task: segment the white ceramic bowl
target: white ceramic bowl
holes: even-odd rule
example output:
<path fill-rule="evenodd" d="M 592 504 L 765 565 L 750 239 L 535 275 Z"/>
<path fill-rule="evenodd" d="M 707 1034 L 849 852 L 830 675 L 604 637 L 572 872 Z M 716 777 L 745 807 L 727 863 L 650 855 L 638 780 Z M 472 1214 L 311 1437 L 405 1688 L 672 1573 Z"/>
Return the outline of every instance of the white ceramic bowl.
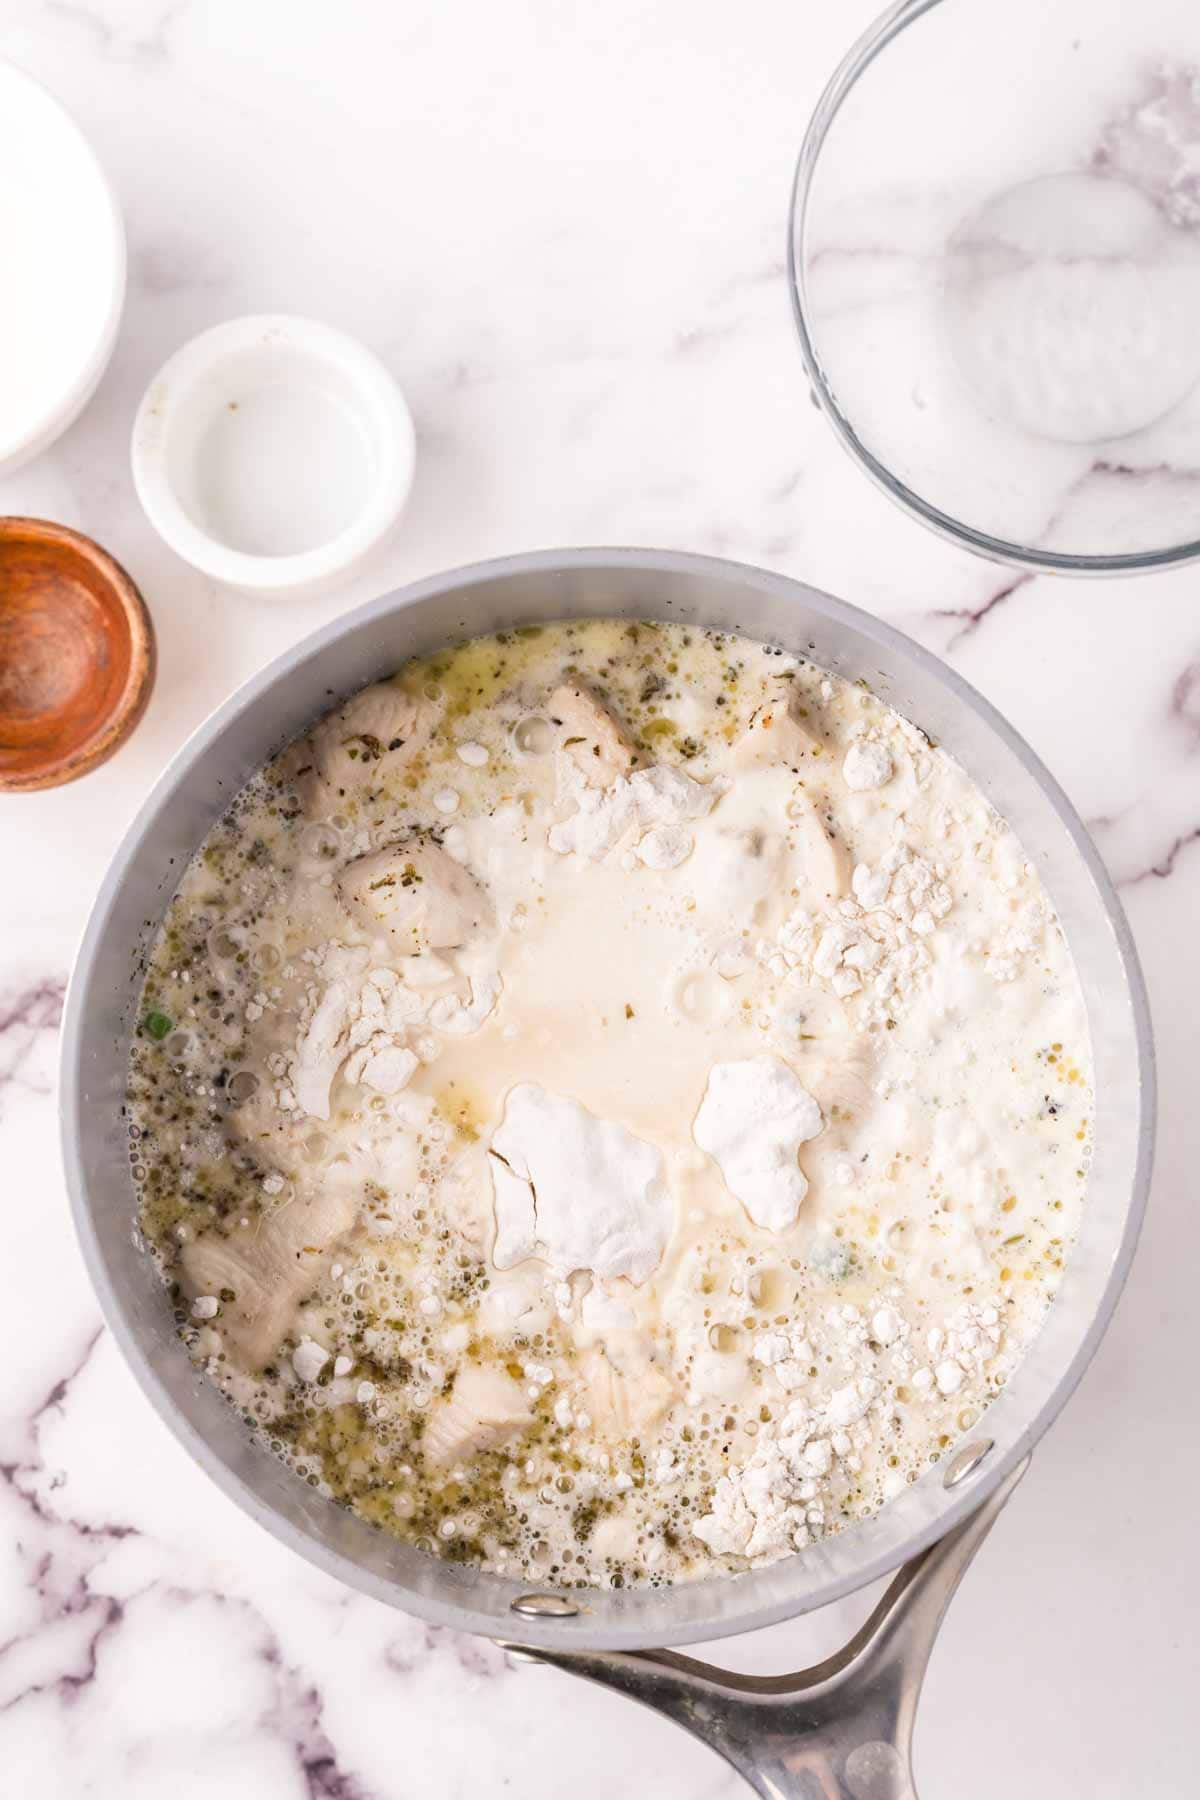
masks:
<path fill-rule="evenodd" d="M 125 237 L 116 195 L 83 133 L 56 99 L 34 79 L 11 63 L 0 61 L 0 338 L 0 472 L 8 473 L 50 445 L 74 420 L 93 393 L 112 355 L 123 307 L 126 279 Z"/>
<path fill-rule="evenodd" d="M 138 411 L 132 439 L 132 468 L 138 495 L 151 521 L 177 554 L 208 575 L 240 588 L 277 592 L 313 587 L 348 569 L 384 537 L 399 516 L 410 490 L 415 464 L 415 431 L 402 391 L 380 360 L 357 341 L 323 323 L 286 315 L 262 315 L 231 320 L 196 337 L 172 356 L 149 386 Z"/>

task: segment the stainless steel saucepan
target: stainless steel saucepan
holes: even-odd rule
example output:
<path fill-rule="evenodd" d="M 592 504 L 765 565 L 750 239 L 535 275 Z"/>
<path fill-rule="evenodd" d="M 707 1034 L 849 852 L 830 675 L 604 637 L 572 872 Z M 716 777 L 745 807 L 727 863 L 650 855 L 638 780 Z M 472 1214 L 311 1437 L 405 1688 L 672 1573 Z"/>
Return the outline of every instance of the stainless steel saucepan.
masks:
<path fill-rule="evenodd" d="M 61 1092 L 66 1173 L 83 1250 L 110 1326 L 156 1410 L 218 1484 L 280 1540 L 350 1586 L 443 1625 L 489 1636 L 632 1695 L 713 1744 L 761 1795 L 787 1800 L 902 1800 L 913 1793 L 909 1756 L 913 1711 L 932 1638 L 950 1595 L 1040 1437 L 1077 1383 L 1107 1324 L 1131 1260 L 1146 1196 L 1153 1139 L 1153 1055 L 1145 992 L 1125 919 L 1098 856 L 1066 798 L 1017 733 L 951 669 L 884 624 L 807 586 L 750 567 L 667 552 L 592 550 L 522 555 L 427 579 L 331 623 L 251 680 L 190 739 L 139 811 L 104 882 L 84 937 L 66 1005 Z M 141 959 L 188 858 L 245 779 L 339 697 L 450 640 L 526 623 L 592 614 L 681 621 L 770 641 L 870 687 L 960 760 L 1015 830 L 1046 884 L 1068 938 L 1086 996 L 1096 1073 L 1096 1137 L 1083 1228 L 1044 1327 L 971 1439 L 872 1518 L 768 1568 L 663 1590 L 537 1594 L 519 1583 L 436 1561 L 390 1538 L 307 1487 L 255 1440 L 178 1345 L 165 1291 L 137 1236 L 122 1103 Z M 768 1680 L 736 1677 L 660 1648 L 750 1631 L 825 1605 L 899 1568 L 881 1604 L 844 1652 L 815 1669 Z"/>

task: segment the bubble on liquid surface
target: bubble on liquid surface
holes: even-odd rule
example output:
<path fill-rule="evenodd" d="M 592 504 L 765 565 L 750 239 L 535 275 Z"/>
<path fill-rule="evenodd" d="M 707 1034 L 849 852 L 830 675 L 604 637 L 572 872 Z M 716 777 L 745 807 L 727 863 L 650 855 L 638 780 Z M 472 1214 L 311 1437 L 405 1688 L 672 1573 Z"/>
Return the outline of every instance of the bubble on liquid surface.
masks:
<path fill-rule="evenodd" d="M 229 1081 L 228 1091 L 231 1098 L 235 1103 L 242 1103 L 252 1098 L 258 1090 L 260 1084 L 258 1076 L 252 1070 L 238 1070 Z"/>
<path fill-rule="evenodd" d="M 713 971 L 693 971 L 678 978 L 673 987 L 671 998 L 674 1008 L 689 1023 L 703 1027 L 718 1025 L 728 1014 L 731 1006 L 727 986 Z"/>
<path fill-rule="evenodd" d="M 555 736 L 554 729 L 548 720 L 538 715 L 528 715 L 517 722 L 513 729 L 512 738 L 515 749 L 523 756 L 543 756 L 549 753 L 554 746 Z"/>
<path fill-rule="evenodd" d="M 299 842 L 301 854 L 307 863 L 329 864 L 339 856 L 342 840 L 341 835 L 326 823 L 314 823 L 303 830 Z"/>

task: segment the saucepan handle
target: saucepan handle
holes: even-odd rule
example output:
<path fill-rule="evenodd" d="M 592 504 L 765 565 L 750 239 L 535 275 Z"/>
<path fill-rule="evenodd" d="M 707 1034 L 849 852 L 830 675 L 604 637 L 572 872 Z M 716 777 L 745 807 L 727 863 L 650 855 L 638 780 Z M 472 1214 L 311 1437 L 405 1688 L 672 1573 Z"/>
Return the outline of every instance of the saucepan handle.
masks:
<path fill-rule="evenodd" d="M 616 1690 L 675 1721 L 723 1756 L 764 1800 L 917 1800 L 911 1767 L 911 1741 L 917 1703 L 928 1660 L 942 1618 L 964 1572 L 1029 1464 L 1026 1458 L 969 1518 L 900 1570 L 864 1625 L 841 1652 L 809 1670 L 775 1677 L 744 1677 L 668 1651 L 596 1652 L 519 1648 L 521 1658 L 546 1663 Z"/>

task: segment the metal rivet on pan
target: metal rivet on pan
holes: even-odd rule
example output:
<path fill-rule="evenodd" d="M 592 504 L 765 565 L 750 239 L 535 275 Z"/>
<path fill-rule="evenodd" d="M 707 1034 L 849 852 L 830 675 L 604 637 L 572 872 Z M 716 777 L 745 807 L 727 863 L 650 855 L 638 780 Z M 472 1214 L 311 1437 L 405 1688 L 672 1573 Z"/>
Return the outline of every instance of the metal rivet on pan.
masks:
<path fill-rule="evenodd" d="M 944 1488 L 950 1489 L 956 1486 L 978 1467 L 994 1447 L 994 1439 L 979 1439 L 965 1446 L 956 1453 L 946 1468 L 944 1476 Z"/>
<path fill-rule="evenodd" d="M 510 1610 L 524 1617 L 541 1618 L 566 1618 L 578 1616 L 580 1610 L 577 1604 L 563 1596 L 550 1593 L 532 1593 L 519 1596 L 510 1603 Z"/>

